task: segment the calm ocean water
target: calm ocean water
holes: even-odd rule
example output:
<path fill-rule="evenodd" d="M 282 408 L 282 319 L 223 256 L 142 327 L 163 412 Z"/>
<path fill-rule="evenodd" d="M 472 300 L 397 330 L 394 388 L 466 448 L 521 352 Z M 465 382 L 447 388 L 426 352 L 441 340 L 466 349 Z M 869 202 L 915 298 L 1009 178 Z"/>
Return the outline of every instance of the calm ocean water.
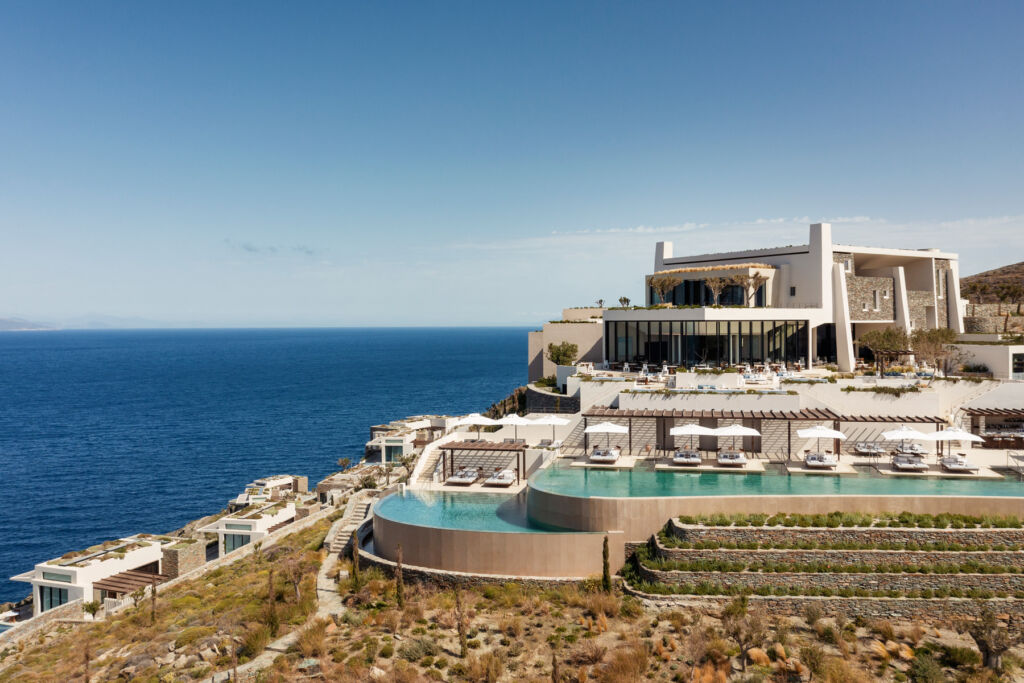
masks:
<path fill-rule="evenodd" d="M 309 475 L 311 485 L 335 469 L 338 457 L 360 458 L 372 424 L 420 413 L 463 413 L 483 410 L 526 380 L 526 329 L 519 328 L 366 329 L 294 330 L 68 331 L 0 334 L 0 567 L 0 602 L 25 597 L 30 585 L 6 580 L 50 557 L 134 532 L 167 532 L 220 509 L 254 477 L 282 472 Z"/>

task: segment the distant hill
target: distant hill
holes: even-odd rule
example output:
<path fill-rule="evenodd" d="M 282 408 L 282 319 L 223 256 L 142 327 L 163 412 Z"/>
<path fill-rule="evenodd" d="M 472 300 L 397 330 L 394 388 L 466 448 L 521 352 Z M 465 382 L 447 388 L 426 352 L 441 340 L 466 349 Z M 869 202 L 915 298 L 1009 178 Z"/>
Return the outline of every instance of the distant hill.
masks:
<path fill-rule="evenodd" d="M 997 285 L 1006 284 L 1017 284 L 1024 285 L 1024 261 L 1014 264 L 1005 266 L 962 278 L 960 282 L 962 296 L 968 297 L 968 285 L 975 282 L 989 285 L 990 290 L 984 298 L 984 302 L 993 303 L 999 301 L 994 292 Z"/>
<path fill-rule="evenodd" d="M 54 329 L 50 326 L 33 322 L 18 318 L 0 318 L 0 331 L 17 331 L 40 330 L 45 330 Z"/>

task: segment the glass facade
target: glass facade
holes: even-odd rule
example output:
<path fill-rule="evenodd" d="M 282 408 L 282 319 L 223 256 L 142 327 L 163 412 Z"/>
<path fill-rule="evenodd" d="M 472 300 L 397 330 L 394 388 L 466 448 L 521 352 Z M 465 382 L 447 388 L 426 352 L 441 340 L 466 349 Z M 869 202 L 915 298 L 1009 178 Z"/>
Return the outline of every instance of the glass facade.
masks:
<path fill-rule="evenodd" d="M 778 362 L 793 363 L 808 358 L 808 330 L 806 321 L 606 321 L 604 338 L 606 359 L 610 362 L 649 363 L 691 367 L 703 363 L 714 366 L 744 363 Z"/>
<path fill-rule="evenodd" d="M 224 552 L 228 553 L 249 543 L 250 541 L 250 535 L 244 534 L 224 534 Z"/>
<path fill-rule="evenodd" d="M 703 280 L 685 280 L 673 289 L 670 296 L 663 301 L 658 293 L 649 285 L 649 301 L 656 304 L 661 303 L 670 303 L 677 306 L 713 306 L 714 298 L 711 291 L 705 284 Z M 743 288 L 738 285 L 728 285 L 723 290 L 719 298 L 719 306 L 743 306 L 747 304 Z M 753 305 L 757 307 L 765 307 L 765 288 L 763 284 L 755 293 L 752 300 Z"/>
<path fill-rule="evenodd" d="M 67 603 L 68 601 L 68 589 L 45 586 L 39 586 L 40 611 L 42 612 Z"/>

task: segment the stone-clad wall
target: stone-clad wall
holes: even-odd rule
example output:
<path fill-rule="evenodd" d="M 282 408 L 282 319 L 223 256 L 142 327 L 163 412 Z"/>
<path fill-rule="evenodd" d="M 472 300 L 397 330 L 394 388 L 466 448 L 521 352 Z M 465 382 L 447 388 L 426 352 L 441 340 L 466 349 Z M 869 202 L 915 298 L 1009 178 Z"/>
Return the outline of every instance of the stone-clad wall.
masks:
<path fill-rule="evenodd" d="M 766 596 L 751 595 L 749 599 L 750 608 L 759 610 L 771 617 L 802 617 L 809 605 L 814 604 L 827 616 L 842 615 L 849 619 L 860 617 L 870 620 L 877 619 L 888 621 L 925 621 L 930 624 L 941 622 L 951 623 L 967 618 L 976 618 L 986 606 L 1005 617 L 1007 629 L 1014 638 L 1024 636 L 1024 600 L 1010 599 L 995 599 L 983 601 L 967 599 L 862 598 L 822 597 Z M 720 610 L 733 601 L 733 597 L 717 596 L 669 596 L 646 594 L 624 585 L 625 592 L 641 599 L 649 606 L 657 608 L 689 607 L 699 609 Z"/>
<path fill-rule="evenodd" d="M 640 564 L 637 571 L 645 581 L 672 585 L 710 583 L 722 585 L 755 589 L 766 586 L 809 588 L 883 590 L 909 591 L 929 589 L 955 588 L 962 590 L 978 589 L 1012 593 L 1024 590 L 1024 574 L 930 574 L 908 573 L 840 573 L 836 572 L 802 573 L 721 572 L 711 571 L 664 571 L 649 568 Z"/>
<path fill-rule="evenodd" d="M 920 290 L 908 290 L 907 295 L 909 311 L 909 317 L 913 325 L 913 329 L 928 329 L 926 308 L 935 305 L 935 300 L 932 292 Z"/>
<path fill-rule="evenodd" d="M 198 540 L 193 543 L 181 543 L 163 549 L 162 572 L 170 578 L 175 578 L 203 565 L 206 560 L 206 543 Z"/>
<path fill-rule="evenodd" d="M 528 386 L 526 390 L 526 409 L 528 413 L 577 413 L 580 409 L 580 398 L 542 392 Z"/>
<path fill-rule="evenodd" d="M 918 544 L 935 543 L 956 543 L 966 545 L 1024 545 L 1024 529 L 923 529 L 901 528 L 835 528 L 771 527 L 708 527 L 697 525 L 684 525 L 673 519 L 670 526 L 673 533 L 679 538 L 688 542 L 717 541 L 728 543 L 755 543 L 766 542 L 792 544 L 807 542 L 828 544 L 835 543 L 856 543 L 868 545 L 883 543 L 914 543 Z"/>
<path fill-rule="evenodd" d="M 972 562 L 1013 567 L 1024 571 L 1024 551 L 965 552 L 961 551 L 896 551 L 874 550 L 792 550 L 688 549 L 665 548 L 659 544 L 656 552 L 659 557 L 676 561 L 719 560 L 729 562 L 740 562 L 755 566 L 766 563 L 798 564 L 825 563 L 833 566 L 870 565 L 886 564 L 899 566 L 930 565 L 951 565 Z"/>
<path fill-rule="evenodd" d="M 866 321 L 889 321 L 894 320 L 894 280 L 890 277 L 851 276 L 847 275 L 847 295 L 851 320 Z M 878 292 L 879 309 L 875 311 L 874 304 L 874 291 Z M 866 303 L 868 310 L 863 310 Z"/>

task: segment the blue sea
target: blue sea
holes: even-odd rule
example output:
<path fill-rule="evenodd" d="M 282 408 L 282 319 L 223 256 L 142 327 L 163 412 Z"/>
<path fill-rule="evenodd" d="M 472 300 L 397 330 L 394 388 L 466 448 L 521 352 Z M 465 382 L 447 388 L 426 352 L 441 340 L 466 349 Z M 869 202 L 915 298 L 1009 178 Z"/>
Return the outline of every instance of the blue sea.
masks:
<path fill-rule="evenodd" d="M 308 475 L 311 485 L 333 471 L 339 458 L 360 459 L 371 425 L 414 414 L 480 412 L 526 381 L 526 328 L 353 328 L 345 329 L 0 332 L 0 602 L 19 599 L 30 593 L 28 584 L 6 580 L 41 561 L 112 538 L 138 532 L 170 532 L 192 520 L 219 510 L 253 478 L 278 472 Z"/>

